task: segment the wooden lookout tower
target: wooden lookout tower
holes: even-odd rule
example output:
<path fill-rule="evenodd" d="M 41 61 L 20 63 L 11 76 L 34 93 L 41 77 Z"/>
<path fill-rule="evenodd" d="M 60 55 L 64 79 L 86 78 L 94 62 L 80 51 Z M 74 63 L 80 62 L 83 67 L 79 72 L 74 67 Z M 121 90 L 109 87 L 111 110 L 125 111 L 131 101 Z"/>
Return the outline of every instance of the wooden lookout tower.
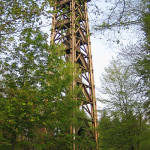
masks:
<path fill-rule="evenodd" d="M 55 0 L 54 9 L 53 19 L 52 23 L 51 42 L 51 43 L 56 44 L 63 44 L 63 45 L 65 49 L 65 56 L 66 60 L 70 60 L 71 61 L 73 65 L 77 65 L 80 69 L 80 74 L 77 78 L 75 77 L 73 80 L 72 88 L 76 85 L 81 88 L 85 99 L 82 103 L 81 101 L 81 107 L 86 113 L 89 118 L 88 125 L 89 123 L 91 127 L 92 125 L 93 132 L 91 133 L 95 141 L 98 142 L 98 135 L 95 129 L 97 126 L 97 114 L 95 92 L 94 80 L 93 71 L 92 59 L 91 48 L 90 38 L 89 27 L 88 19 L 87 4 L 90 0 Z M 73 72 L 73 76 L 76 76 L 78 74 L 78 69 Z M 74 132 L 79 132 L 75 129 L 71 129 L 75 131 L 71 131 Z M 78 96 L 76 99 L 78 100 Z"/>

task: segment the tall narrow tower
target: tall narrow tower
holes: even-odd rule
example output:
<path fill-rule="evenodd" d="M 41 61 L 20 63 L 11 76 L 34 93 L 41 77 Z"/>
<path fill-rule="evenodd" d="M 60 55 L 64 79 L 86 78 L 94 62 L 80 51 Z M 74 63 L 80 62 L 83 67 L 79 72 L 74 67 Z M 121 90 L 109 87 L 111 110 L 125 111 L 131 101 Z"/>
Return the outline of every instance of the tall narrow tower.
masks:
<path fill-rule="evenodd" d="M 98 138 L 97 131 L 96 133 L 95 129 L 97 126 L 97 114 L 96 105 L 95 90 L 93 72 L 92 60 L 91 49 L 90 36 L 89 29 L 88 16 L 87 7 L 87 3 L 91 0 L 55 0 L 53 20 L 52 24 L 51 43 L 56 44 L 63 44 L 65 49 L 65 56 L 66 60 L 70 60 L 74 66 L 75 65 L 78 64 L 78 66 L 80 70 L 80 74 L 76 77 L 78 73 L 79 70 L 77 68 L 73 73 L 74 77 L 72 87 L 77 86 L 81 88 L 85 99 L 81 104 L 82 109 L 86 112 L 87 116 L 90 118 L 88 123 L 90 127 L 91 123 L 93 130 L 92 134 L 96 142 L 97 142 Z M 78 96 L 76 99 L 78 100 Z"/>

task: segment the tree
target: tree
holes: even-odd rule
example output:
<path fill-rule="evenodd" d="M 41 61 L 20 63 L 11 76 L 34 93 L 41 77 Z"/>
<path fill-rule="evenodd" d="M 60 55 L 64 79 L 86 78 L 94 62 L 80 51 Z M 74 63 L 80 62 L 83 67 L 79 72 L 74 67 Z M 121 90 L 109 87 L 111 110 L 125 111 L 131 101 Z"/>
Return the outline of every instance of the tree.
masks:
<path fill-rule="evenodd" d="M 69 85 L 72 78 L 69 72 L 69 66 L 61 59 L 56 54 L 54 47 L 49 47 L 47 43 L 47 36 L 43 35 L 40 30 L 25 29 L 20 38 L 20 43 L 8 57 L 2 62 L 1 67 L 1 71 L 2 75 L 1 80 L 1 106 L 3 106 L 1 112 L 1 129 L 3 132 L 3 139 L 10 141 L 9 145 L 11 145 L 13 149 L 17 149 L 18 145 L 22 143 L 21 145 L 26 146 L 30 148 L 35 147 L 36 143 L 44 140 L 39 138 L 43 133 L 37 131 L 43 128 L 48 128 L 54 135 L 55 128 L 60 128 L 59 131 L 65 127 L 65 129 L 71 125 L 71 120 L 69 121 L 69 114 L 71 114 L 74 109 L 74 105 L 72 100 L 66 105 L 67 111 L 68 109 L 68 114 L 64 112 L 58 111 L 58 109 L 63 110 L 61 107 L 67 102 L 63 101 L 62 100 L 62 93 Z M 56 122 L 62 122 L 66 119 L 64 126 L 55 125 Z M 54 52 L 50 58 L 49 56 L 49 51 L 51 50 Z M 64 115 L 64 116 L 61 120 L 59 114 Z M 66 96 L 66 101 L 70 98 Z M 67 125 L 68 120 L 70 125 Z M 23 137 L 20 140 L 19 136 Z M 57 51 L 58 54 L 58 48 Z M 47 84 L 50 83 L 50 85 Z"/>
<path fill-rule="evenodd" d="M 148 98 L 148 99 L 145 104 L 145 108 L 146 108 L 148 114 L 150 114 L 150 110 L 149 105 L 150 107 L 150 92 L 149 88 L 150 86 L 150 66 L 149 68 L 150 64 L 150 13 L 149 15 L 150 11 L 150 6 L 148 2 L 147 6 L 147 10 L 144 14 L 143 12 L 143 16 L 142 18 L 143 24 L 142 28 L 145 34 L 145 42 L 143 52 L 144 50 L 145 54 L 142 58 L 139 58 L 137 62 L 136 69 L 139 75 L 142 79 L 144 81 L 144 85 L 143 86 L 149 87 L 146 90 L 146 95 Z"/>
<path fill-rule="evenodd" d="M 149 6 L 148 2 L 146 6 L 147 10 L 144 12 L 143 13 L 141 19 L 142 20 L 141 22 L 142 30 L 144 34 L 141 40 L 138 41 L 136 45 L 128 45 L 128 46 L 123 48 L 120 53 L 121 59 L 125 59 L 123 60 L 128 63 L 133 69 L 134 70 L 134 74 L 137 76 L 139 81 L 141 85 L 141 91 L 142 91 L 146 94 L 144 94 L 147 99 L 145 102 L 145 110 L 149 116 L 149 113 L 149 78 L 150 78 L 149 73 L 150 75 L 149 66 L 150 62 L 149 61 Z"/>
<path fill-rule="evenodd" d="M 149 138 L 148 137 L 149 133 L 149 129 L 145 129 L 148 128 L 149 128 L 149 126 L 143 122 L 142 124 L 142 128 L 141 127 L 139 123 L 139 118 L 135 116 L 132 112 L 126 116 L 121 116 L 116 112 L 108 113 L 105 109 L 102 114 L 101 118 L 99 122 L 99 134 L 100 134 L 99 138 L 100 144 L 100 148 L 106 150 L 115 150 L 119 149 L 126 150 L 126 149 L 133 150 L 135 149 L 140 150 L 146 150 L 146 146 L 147 148 L 149 144 L 148 143 Z M 147 132 L 147 133 L 145 136 L 144 134 Z M 141 129 L 142 131 L 142 133 L 141 134 Z M 144 142 L 145 144 L 145 145 L 143 144 Z M 146 137 L 145 139 L 143 138 Z"/>
<path fill-rule="evenodd" d="M 105 72 L 102 76 L 101 81 L 101 89 L 100 91 L 107 96 L 106 99 L 102 99 L 102 102 L 104 102 L 108 103 L 110 108 L 113 109 L 118 110 L 123 114 L 127 115 L 128 113 L 129 112 L 133 110 L 133 108 L 139 104 L 140 104 L 140 94 L 138 90 L 138 81 L 134 75 L 132 75 L 132 72 L 129 67 L 124 65 L 121 61 L 113 59 L 110 63 L 110 64 L 106 69 L 105 67 Z"/>
<path fill-rule="evenodd" d="M 107 117 L 105 112 L 99 123 L 100 129 L 100 135 L 101 133 L 100 139 L 102 147 L 110 149 L 110 148 L 117 149 L 131 149 L 129 150 L 139 149 L 141 141 L 142 133 L 144 130 L 143 125 L 144 127 L 145 121 L 142 106 L 144 97 L 140 91 L 138 87 L 139 85 L 138 80 L 134 74 L 132 74 L 132 71 L 129 66 L 125 66 L 120 60 L 115 60 L 113 59 L 110 63 L 110 64 L 106 69 L 105 67 L 105 72 L 102 77 L 101 80 L 101 91 L 104 95 L 102 96 L 106 98 L 101 98 L 101 100 L 100 101 L 105 103 L 108 110 L 109 110 L 109 114 L 107 114 L 111 117 Z M 108 121 L 108 118 L 109 118 L 109 125 L 107 126 L 105 125 L 105 121 Z"/>
<path fill-rule="evenodd" d="M 0 51 L 2 51 L 5 53 L 10 50 L 17 41 L 18 39 L 17 37 L 21 34 L 22 30 L 26 29 L 27 28 L 34 28 L 34 29 L 43 27 L 44 26 L 50 25 L 50 19 L 52 11 L 51 12 L 50 4 L 51 6 L 53 2 L 50 0 L 14 0 L 6 1 L 8 0 L 1 0 L 0 5 L 1 5 L 0 12 Z M 48 21 L 47 22 L 43 22 L 44 19 Z"/>

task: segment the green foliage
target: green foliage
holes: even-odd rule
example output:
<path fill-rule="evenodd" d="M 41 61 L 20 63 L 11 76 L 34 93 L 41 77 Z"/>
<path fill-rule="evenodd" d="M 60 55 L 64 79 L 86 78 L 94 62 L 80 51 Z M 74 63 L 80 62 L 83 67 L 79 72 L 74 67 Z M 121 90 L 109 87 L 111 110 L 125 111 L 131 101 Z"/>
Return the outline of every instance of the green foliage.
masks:
<path fill-rule="evenodd" d="M 118 60 L 113 59 L 110 63 L 110 65 L 106 68 L 104 73 L 101 79 L 102 85 L 101 90 L 102 94 L 103 94 L 107 95 L 100 101 L 103 102 L 107 105 L 108 112 L 105 110 L 103 111 L 102 116 L 99 123 L 99 131 L 100 135 L 99 139 L 100 143 L 100 148 L 106 150 L 104 149 L 113 150 L 119 149 L 123 150 L 130 149 L 128 150 L 140 149 L 141 143 L 145 141 L 143 137 L 144 132 L 150 131 L 146 128 L 150 126 L 148 124 L 147 126 L 147 121 L 145 119 L 145 115 L 144 115 L 142 106 L 144 102 L 144 98 L 142 97 L 142 93 L 138 89 L 139 84 L 137 78 L 132 73 L 132 71 L 129 66 L 126 66 Z"/>
<path fill-rule="evenodd" d="M 48 21 L 51 16 L 51 12 L 48 10 L 51 10 L 50 6 L 49 8 L 49 3 L 51 3 L 51 0 L 8 0 L 4 0 L 0 1 L 0 17 L 1 15 L 0 22 L 0 51 L 6 52 L 11 50 L 15 42 L 17 42 L 18 38 L 17 37 L 22 31 L 23 30 L 27 28 L 39 28 L 43 26 L 42 19 L 47 19 Z"/>
<path fill-rule="evenodd" d="M 141 100 L 139 97 L 138 84 L 138 80 L 136 80 L 136 76 L 133 75 L 131 70 L 129 66 L 125 66 L 120 60 L 115 60 L 113 59 L 108 67 L 105 68 L 105 72 L 104 72 L 100 81 L 101 81 L 101 85 L 100 92 L 105 95 L 106 95 L 106 98 L 102 98 L 99 100 L 103 103 L 106 103 L 110 109 L 110 110 L 114 110 L 114 109 L 118 111 L 122 114 L 127 115 L 128 113 L 129 112 L 135 109 L 141 105 Z"/>
<path fill-rule="evenodd" d="M 145 110 L 146 110 L 148 115 L 150 114 L 150 110 L 149 105 L 150 107 L 150 87 L 149 89 L 150 85 L 150 16 L 149 11 L 150 13 L 150 6 L 148 2 L 146 6 L 147 10 L 147 11 L 143 13 L 142 18 L 143 23 L 142 26 L 142 30 L 144 31 L 145 35 L 145 42 L 143 48 L 144 46 L 143 50 L 145 55 L 142 57 L 137 59 L 136 69 L 138 73 L 138 74 L 141 78 L 142 79 L 144 84 L 143 85 L 145 88 L 146 86 L 146 92 L 145 96 L 149 98 L 148 99 L 145 103 Z"/>
<path fill-rule="evenodd" d="M 29 28 L 23 30 L 20 36 L 20 41 L 17 41 L 21 44 L 15 46 L 15 48 L 3 61 L 1 65 L 1 72 L 3 73 L 1 79 L 1 91 L 3 92 L 0 97 L 1 109 L 1 121 L 2 141 L 8 142 L 8 145 L 4 142 L 0 147 L 6 147 L 7 145 L 11 147 L 11 149 L 18 149 L 23 146 L 24 147 L 33 148 L 46 146 L 46 143 L 49 142 L 47 138 L 45 144 L 42 144 L 45 138 L 45 133 L 39 131 L 43 128 L 47 128 L 48 132 L 52 132 L 53 141 L 54 139 L 55 135 L 59 137 L 63 135 L 62 141 L 56 140 L 58 145 L 60 143 L 58 141 L 62 142 L 65 138 L 64 133 L 68 130 L 72 123 L 72 119 L 71 115 L 74 109 L 75 103 L 70 96 L 71 95 L 66 96 L 66 100 L 62 100 L 63 98 L 62 92 L 66 90 L 72 80 L 72 77 L 69 72 L 70 68 L 70 64 L 64 62 L 62 58 L 58 56 L 59 46 L 56 47 L 54 46 L 49 47 L 47 43 L 47 36 L 40 31 Z M 69 131 L 66 135 L 66 139 L 70 135 L 70 141 L 72 141 Z M 52 51 L 53 53 L 50 58 L 49 51 Z M 63 144 L 66 145 L 65 141 Z"/>
<path fill-rule="evenodd" d="M 148 150 L 150 146 L 150 127 L 148 126 L 146 130 L 142 133 L 142 141 L 140 145 L 140 150 Z"/>
<path fill-rule="evenodd" d="M 147 143 L 149 139 L 148 134 L 146 134 L 147 139 L 148 140 L 144 139 L 144 135 L 148 130 L 144 128 L 149 126 L 144 123 L 144 122 L 134 115 L 133 114 L 132 112 L 126 116 L 121 116 L 117 114 L 119 113 L 114 112 L 110 115 L 109 116 L 105 110 L 104 111 L 100 120 L 99 125 L 99 131 L 100 135 L 99 138 L 100 144 L 100 148 L 103 150 L 123 150 L 130 149 L 128 150 L 139 149 L 144 150 L 144 145 L 141 143 L 146 143 L 145 147 L 148 146 L 148 143 Z"/>

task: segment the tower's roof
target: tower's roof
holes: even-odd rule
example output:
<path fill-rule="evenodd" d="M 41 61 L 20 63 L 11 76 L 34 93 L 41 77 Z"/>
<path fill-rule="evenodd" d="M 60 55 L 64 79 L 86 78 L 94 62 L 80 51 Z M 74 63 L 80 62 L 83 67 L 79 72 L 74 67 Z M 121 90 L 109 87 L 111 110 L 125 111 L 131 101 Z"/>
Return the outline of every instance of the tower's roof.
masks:
<path fill-rule="evenodd" d="M 86 2 L 90 2 L 92 0 L 78 0 L 81 1 Z"/>
<path fill-rule="evenodd" d="M 82 1 L 90 2 L 92 0 L 84 0 Z"/>
<path fill-rule="evenodd" d="M 79 0 L 85 2 L 90 2 L 92 0 Z M 62 1 L 72 1 L 70 0 L 61 0 Z M 60 1 L 58 0 L 56 0 L 58 1 Z"/>

